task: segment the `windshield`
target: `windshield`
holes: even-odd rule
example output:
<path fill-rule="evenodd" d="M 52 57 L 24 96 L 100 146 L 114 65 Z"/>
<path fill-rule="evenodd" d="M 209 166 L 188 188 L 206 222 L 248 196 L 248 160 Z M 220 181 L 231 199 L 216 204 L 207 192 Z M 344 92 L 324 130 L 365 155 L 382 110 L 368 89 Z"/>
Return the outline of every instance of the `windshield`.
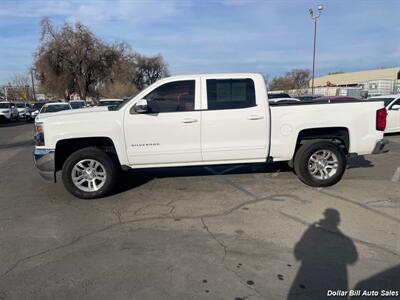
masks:
<path fill-rule="evenodd" d="M 10 108 L 10 103 L 0 103 L 0 108 L 4 109 L 5 108 Z"/>
<path fill-rule="evenodd" d="M 36 110 L 40 110 L 44 104 L 45 103 L 36 103 L 33 105 L 33 109 Z"/>
<path fill-rule="evenodd" d="M 71 107 L 67 104 L 56 104 L 58 105 L 53 105 L 43 106 L 40 112 L 41 113 L 48 113 L 57 112 L 65 110 L 69 110 L 70 108 Z"/>
<path fill-rule="evenodd" d="M 384 106 L 386 107 L 396 98 L 369 98 L 369 100 L 375 100 L 384 101 Z"/>
<path fill-rule="evenodd" d="M 26 104 L 24 103 L 16 103 L 16 107 L 19 108 L 25 108 L 26 106 Z"/>
<path fill-rule="evenodd" d="M 72 109 L 76 109 L 83 108 L 84 106 L 84 102 L 70 102 L 70 104 L 72 108 Z"/>

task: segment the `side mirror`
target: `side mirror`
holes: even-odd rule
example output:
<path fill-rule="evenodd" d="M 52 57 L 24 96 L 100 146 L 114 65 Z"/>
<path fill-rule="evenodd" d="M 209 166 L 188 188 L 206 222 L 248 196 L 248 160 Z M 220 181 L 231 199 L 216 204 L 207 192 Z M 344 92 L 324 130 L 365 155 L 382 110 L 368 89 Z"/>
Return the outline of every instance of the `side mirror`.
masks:
<path fill-rule="evenodd" d="M 392 106 L 391 109 L 392 110 L 397 110 L 395 111 L 400 110 L 400 105 L 396 104 Z"/>
<path fill-rule="evenodd" d="M 146 113 L 148 111 L 148 107 L 147 100 L 145 99 L 141 99 L 137 101 L 134 107 L 135 112 L 140 113 Z"/>

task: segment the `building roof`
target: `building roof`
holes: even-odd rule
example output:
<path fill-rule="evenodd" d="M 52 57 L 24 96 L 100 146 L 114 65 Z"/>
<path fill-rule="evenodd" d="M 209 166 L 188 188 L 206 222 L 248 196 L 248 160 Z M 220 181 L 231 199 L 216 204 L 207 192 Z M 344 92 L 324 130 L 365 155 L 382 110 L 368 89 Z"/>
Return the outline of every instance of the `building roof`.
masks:
<path fill-rule="evenodd" d="M 314 87 L 323 86 L 328 86 L 329 84 L 336 85 L 349 85 L 356 84 L 372 80 L 393 80 L 398 79 L 399 74 L 400 70 L 400 67 L 393 67 L 395 68 L 390 68 L 370 70 L 364 71 L 335 74 L 318 77 L 314 79 Z M 311 79 L 309 84 L 311 87 Z"/>

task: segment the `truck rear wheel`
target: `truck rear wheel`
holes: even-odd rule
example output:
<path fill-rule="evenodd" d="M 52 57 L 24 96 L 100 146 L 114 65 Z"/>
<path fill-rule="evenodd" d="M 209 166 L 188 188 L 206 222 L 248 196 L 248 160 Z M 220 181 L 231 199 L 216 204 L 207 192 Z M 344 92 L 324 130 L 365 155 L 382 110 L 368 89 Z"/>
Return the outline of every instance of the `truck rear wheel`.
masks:
<path fill-rule="evenodd" d="M 69 192 L 78 198 L 87 199 L 99 198 L 107 195 L 111 193 L 115 186 L 118 173 L 118 170 L 115 163 L 109 155 L 97 147 L 87 147 L 75 152 L 68 157 L 64 164 L 62 172 L 62 177 L 64 185 Z"/>
<path fill-rule="evenodd" d="M 302 144 L 295 155 L 294 162 L 294 170 L 299 179 L 306 184 L 313 187 L 325 187 L 333 185 L 340 181 L 344 173 L 346 166 L 346 157 L 341 148 L 332 142 L 321 141 L 319 142 Z"/>

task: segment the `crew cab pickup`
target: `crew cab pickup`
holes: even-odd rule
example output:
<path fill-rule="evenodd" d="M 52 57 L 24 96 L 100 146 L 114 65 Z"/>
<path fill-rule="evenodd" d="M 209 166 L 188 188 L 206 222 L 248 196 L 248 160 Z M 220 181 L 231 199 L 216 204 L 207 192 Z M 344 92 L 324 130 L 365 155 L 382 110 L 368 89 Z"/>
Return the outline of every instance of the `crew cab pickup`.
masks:
<path fill-rule="evenodd" d="M 145 89 L 132 99 L 116 107 L 98 107 L 65 111 L 41 115 L 36 119 L 34 160 L 43 178 L 52 181 L 56 180 L 56 172 L 62 170 L 63 183 L 69 192 L 80 198 L 96 198 L 110 194 L 116 184 L 119 170 L 130 168 L 143 168 L 225 164 L 264 163 L 287 161 L 301 181 L 310 186 L 319 187 L 334 185 L 341 179 L 346 167 L 346 155 L 379 153 L 385 150 L 387 141 L 383 139 L 387 114 L 382 101 L 322 103 L 291 103 L 274 105 L 268 102 L 267 91 L 263 77 L 258 74 L 214 74 L 206 75 L 176 76 L 162 79 Z"/>

